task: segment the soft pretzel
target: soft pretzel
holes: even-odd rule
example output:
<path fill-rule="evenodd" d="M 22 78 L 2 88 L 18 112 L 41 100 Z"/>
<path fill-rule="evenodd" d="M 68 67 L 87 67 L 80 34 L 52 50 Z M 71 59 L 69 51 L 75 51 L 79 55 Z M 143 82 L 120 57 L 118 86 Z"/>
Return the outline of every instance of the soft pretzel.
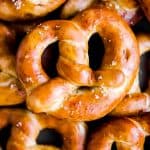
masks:
<path fill-rule="evenodd" d="M 147 90 L 146 88 L 145 92 L 141 92 L 140 89 L 138 79 L 139 76 L 138 75 L 140 73 L 137 73 L 137 77 L 136 76 L 135 82 L 130 92 L 122 101 L 111 113 L 111 115 L 119 116 L 126 115 L 133 115 L 145 112 L 149 112 L 150 110 L 150 85 L 149 83 Z M 142 33 L 137 35 L 137 40 L 139 44 L 140 53 L 141 55 L 149 51 L 150 51 L 150 34 L 149 34 Z M 148 82 L 150 83 L 150 78 Z"/>
<path fill-rule="evenodd" d="M 150 21 L 150 10 L 149 5 L 150 7 L 150 0 L 138 0 L 140 4 L 140 5 L 142 8 L 148 20 Z"/>
<path fill-rule="evenodd" d="M 87 8 L 92 6 L 93 5 L 103 5 L 108 8 L 115 10 L 126 20 L 128 24 L 133 25 L 137 23 L 142 17 L 142 16 L 139 4 L 134 0 L 101 0 L 75 0 L 77 1 L 72 0 L 68 0 L 62 9 L 61 16 L 63 18 L 67 18 L 72 16 L 76 14 L 76 13 L 81 11 Z"/>
<path fill-rule="evenodd" d="M 1 109 L 0 112 L 0 127 L 1 129 L 9 124 L 12 124 L 11 136 L 10 137 L 7 144 L 7 150 L 45 150 L 43 149 L 50 150 L 57 150 L 59 149 L 51 146 L 43 145 L 39 145 L 36 143 L 36 139 L 40 131 L 45 128 L 52 128 L 61 133 L 61 134 L 63 138 L 63 144 L 62 149 L 65 150 L 83 150 L 86 132 L 86 127 L 84 123 L 82 122 L 72 122 L 65 120 L 60 120 L 45 114 L 34 114 L 26 110 L 16 109 Z"/>
<path fill-rule="evenodd" d="M 10 50 L 11 50 L 13 42 L 15 38 L 15 36 L 13 32 L 5 26 L 1 24 L 0 25 L 0 105 L 11 105 L 21 103 L 25 100 L 25 90 L 23 89 L 21 84 L 17 78 L 15 67 L 16 67 L 15 57 L 12 55 Z"/>
<path fill-rule="evenodd" d="M 19 20 L 33 19 L 39 17 L 44 16 L 50 12 L 51 12 L 57 8 L 66 1 L 64 0 L 30 0 L 0 0 L 0 19 L 8 21 Z"/>
<path fill-rule="evenodd" d="M 100 125 L 98 129 L 93 133 L 89 140 L 88 148 L 86 149 L 91 150 L 110 150 L 113 143 L 114 142 L 116 142 L 117 150 L 143 150 L 145 138 L 150 135 L 150 113 L 145 113 L 144 115 L 136 117 L 129 118 L 125 117 L 124 118 L 112 119 L 110 121 L 103 123 L 105 124 Z"/>
<path fill-rule="evenodd" d="M 71 21 L 50 21 L 42 24 L 35 29 L 29 34 L 26 37 L 20 45 L 17 56 L 17 73 L 28 92 L 27 101 L 28 108 L 35 112 L 45 112 L 56 116 L 57 117 L 75 120 L 93 120 L 102 117 L 111 111 L 119 103 L 129 90 L 132 84 L 138 70 L 139 60 L 139 52 L 135 36 L 134 35 L 126 23 L 114 11 L 101 7 L 100 7 L 87 10 L 78 15 Z M 41 63 L 41 57 L 44 50 L 48 45 L 56 41 L 59 40 L 60 54 L 57 66 L 58 72 L 62 78 L 58 77 L 50 80 L 42 68 Z M 88 41 L 92 35 L 97 32 L 102 36 L 102 37 L 106 50 L 102 65 L 97 71 L 93 71 L 89 66 L 88 51 Z"/>

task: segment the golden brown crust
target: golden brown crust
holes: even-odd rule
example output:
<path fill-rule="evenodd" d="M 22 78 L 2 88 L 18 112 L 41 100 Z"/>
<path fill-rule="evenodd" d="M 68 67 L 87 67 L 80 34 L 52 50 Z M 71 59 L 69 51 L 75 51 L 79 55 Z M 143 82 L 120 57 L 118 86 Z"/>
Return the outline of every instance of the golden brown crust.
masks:
<path fill-rule="evenodd" d="M 137 72 L 137 76 L 135 80 L 135 82 L 132 88 L 129 93 L 124 99 L 110 114 L 111 115 L 117 116 L 134 115 L 145 112 L 149 112 L 150 110 L 150 84 L 148 84 L 148 88 L 143 92 L 140 91 L 139 82 L 138 83 L 139 72 Z M 140 55 L 142 55 L 147 52 L 150 51 L 150 34 L 146 33 L 141 33 L 137 35 L 137 39 L 139 46 L 140 51 Z M 150 82 L 150 78 L 149 81 L 147 82 Z"/>
<path fill-rule="evenodd" d="M 35 112 L 46 112 L 61 118 L 65 118 L 75 120 L 93 120 L 102 117 L 108 113 L 119 103 L 129 90 L 137 73 L 139 62 L 139 52 L 136 40 L 133 33 L 125 22 L 115 12 L 103 7 L 99 7 L 84 11 L 73 19 L 72 21 L 50 21 L 42 24 L 30 33 L 21 44 L 17 56 L 17 68 L 18 74 L 28 92 L 27 101 L 28 108 Z M 59 39 L 60 54 L 57 66 L 58 73 L 62 78 L 49 79 L 43 70 L 41 64 L 41 56 L 45 48 L 50 44 Z M 102 36 L 106 49 L 106 51 L 102 65 L 97 71 L 93 71 L 89 66 L 88 53 L 88 40 L 96 31 Z M 87 86 L 86 89 L 79 88 L 83 86 Z M 114 76 L 109 76 L 110 73 Z"/>
<path fill-rule="evenodd" d="M 117 149 L 121 150 L 121 149 L 125 150 L 130 149 L 138 150 L 143 148 L 145 137 L 149 135 L 150 133 L 149 126 L 150 114 L 148 113 L 146 113 L 146 114 L 140 117 L 130 118 L 124 118 L 126 117 L 116 119 L 112 119 L 99 126 L 97 130 L 95 130 L 94 134 L 93 132 L 89 141 L 88 148 L 86 149 L 91 150 L 100 150 L 107 150 L 111 149 L 113 142 L 116 142 Z"/>
<path fill-rule="evenodd" d="M 64 0 L 30 0 L 0 0 L 0 19 L 8 21 L 18 20 L 22 20 L 33 19 L 39 17 L 44 16 L 49 13 L 56 9 L 57 8 L 66 1 Z"/>
<path fill-rule="evenodd" d="M 140 7 L 137 1 L 135 0 L 102 0 L 102 4 L 107 7 L 111 9 L 116 10 L 125 20 L 129 25 L 135 25 L 142 17 L 142 15 Z"/>
<path fill-rule="evenodd" d="M 0 128 L 2 128 L 8 125 L 8 124 L 12 124 L 12 128 L 11 135 L 8 142 L 7 146 L 7 150 L 45 150 L 43 149 L 50 150 L 58 150 L 58 148 L 46 145 L 39 145 L 36 143 L 36 139 L 40 131 L 45 128 L 50 128 L 54 129 L 60 133 L 62 135 L 63 139 L 63 143 L 62 150 L 83 150 L 86 134 L 86 127 L 84 123 L 82 122 L 72 122 L 65 120 L 60 120 L 48 115 L 44 114 L 34 114 L 26 110 L 16 109 L 1 109 L 0 112 Z"/>
<path fill-rule="evenodd" d="M 98 5 L 101 5 L 110 9 L 117 11 L 117 13 L 121 15 L 126 21 L 129 25 L 133 25 L 137 23 L 142 17 L 142 15 L 140 7 L 136 0 L 99 0 L 101 1 L 95 0 L 75 0 L 77 1 L 72 0 L 68 0 L 62 9 L 61 16 L 63 18 L 68 18 L 72 16 L 73 16 L 79 12 L 88 8 L 91 7 Z"/>
<path fill-rule="evenodd" d="M 0 25 L 0 104 L 1 106 L 6 105 L 12 105 L 16 104 L 21 103 L 25 100 L 25 92 L 21 84 L 17 78 L 16 71 L 15 67 L 16 67 L 15 57 L 12 53 L 11 50 L 13 46 L 12 45 L 15 39 L 15 36 L 13 32 L 5 26 L 1 24 Z"/>

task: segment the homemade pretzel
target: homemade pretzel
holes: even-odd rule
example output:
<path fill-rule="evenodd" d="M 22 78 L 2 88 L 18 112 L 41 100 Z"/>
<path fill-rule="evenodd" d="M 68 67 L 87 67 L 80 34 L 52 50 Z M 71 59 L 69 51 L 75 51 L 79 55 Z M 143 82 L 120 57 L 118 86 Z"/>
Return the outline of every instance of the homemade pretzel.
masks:
<path fill-rule="evenodd" d="M 27 105 L 29 109 L 35 112 L 45 112 L 60 118 L 65 118 L 73 120 L 93 120 L 102 117 L 111 111 L 122 100 L 129 90 L 133 82 L 138 70 L 139 60 L 139 52 L 135 36 L 134 35 L 126 23 L 114 11 L 101 7 L 100 7 L 87 10 L 81 13 L 71 21 L 50 21 L 42 24 L 35 29 L 29 34 L 26 37 L 20 45 L 17 56 L 17 69 L 18 75 L 28 93 L 27 98 Z M 57 65 L 58 74 L 63 78 L 58 77 L 50 80 L 42 68 L 41 63 L 41 57 L 44 50 L 49 44 L 51 44 L 59 39 L 60 56 Z M 91 36 L 97 31 L 102 37 L 106 50 L 104 58 L 101 66 L 97 71 L 93 71 L 89 66 L 88 49 L 88 42 Z"/>
<path fill-rule="evenodd" d="M 87 150 L 110 150 L 113 143 L 114 142 L 116 142 L 117 150 L 143 150 L 145 138 L 150 135 L 150 113 L 145 113 L 144 115 L 136 117 L 129 118 L 125 117 L 124 118 L 112 119 L 99 126 L 99 127 L 92 135 L 89 140 L 89 142 Z"/>
<path fill-rule="evenodd" d="M 11 54 L 12 45 L 15 39 L 15 36 L 13 32 L 5 26 L 1 24 L 0 25 L 0 106 L 5 105 L 12 105 L 16 104 L 21 103 L 25 100 L 25 90 L 23 89 L 21 84 L 17 78 L 15 67 L 16 67 L 15 57 Z"/>
<path fill-rule="evenodd" d="M 149 112 L 150 110 L 150 78 L 149 81 L 148 88 L 143 92 L 141 93 L 139 85 L 138 76 L 139 73 L 137 73 L 137 78 L 136 76 L 135 82 L 129 93 L 119 105 L 112 111 L 110 115 L 120 116 L 129 115 L 133 115 L 145 112 Z M 137 40 L 139 44 L 140 53 L 141 55 L 149 51 L 150 51 L 150 34 L 146 34 L 142 33 L 137 35 Z"/>
<path fill-rule="evenodd" d="M 64 0 L 30 0 L 0 0 L 0 19 L 8 21 L 19 20 L 33 19 L 39 17 L 44 16 L 49 13 L 56 9 L 57 8 L 66 1 Z"/>
<path fill-rule="evenodd" d="M 0 127 L 1 129 L 9 124 L 12 124 L 11 136 L 10 137 L 7 144 L 7 150 L 45 150 L 43 149 L 50 150 L 58 150 L 58 148 L 46 145 L 39 145 L 36 143 L 36 139 L 38 136 L 40 131 L 45 128 L 52 128 L 59 132 L 63 137 L 63 145 L 61 149 L 66 150 L 83 150 L 86 133 L 86 127 L 84 123 L 82 122 L 72 122 L 65 120 L 61 120 L 54 118 L 54 117 L 43 114 L 34 114 L 26 110 L 16 109 L 1 109 L 0 112 Z"/>
<path fill-rule="evenodd" d="M 142 13 L 141 12 L 140 7 L 136 0 L 85 0 L 68 0 L 62 9 L 61 16 L 63 18 L 67 18 L 75 15 L 76 13 L 88 8 L 94 5 L 102 5 L 108 8 L 115 10 L 126 20 L 129 25 L 133 25 L 137 23 L 142 17 Z"/>
<path fill-rule="evenodd" d="M 138 0 L 140 4 L 140 5 L 143 10 L 145 14 L 145 15 L 150 22 L 150 7 L 149 9 L 150 4 L 150 0 Z"/>

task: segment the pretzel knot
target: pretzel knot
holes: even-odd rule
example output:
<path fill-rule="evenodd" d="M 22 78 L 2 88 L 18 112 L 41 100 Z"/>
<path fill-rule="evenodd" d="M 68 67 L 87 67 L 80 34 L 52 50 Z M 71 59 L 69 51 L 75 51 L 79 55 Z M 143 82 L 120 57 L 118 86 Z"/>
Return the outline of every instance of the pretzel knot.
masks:
<path fill-rule="evenodd" d="M 111 149 L 113 142 L 117 142 L 116 143 L 117 150 L 123 150 L 130 149 L 139 150 L 143 149 L 144 145 L 145 138 L 150 135 L 150 113 L 146 113 L 146 114 L 136 117 L 131 117 L 129 118 L 125 117 L 116 119 L 116 118 L 104 123 L 105 124 L 100 125 L 91 136 L 89 140 L 88 148 L 86 149 L 91 150 L 100 150 L 107 150 Z M 119 131 L 118 129 L 119 127 Z"/>
<path fill-rule="evenodd" d="M 35 150 L 41 150 L 45 149 L 50 150 L 59 150 L 53 146 L 44 145 L 40 145 L 36 143 L 36 139 L 38 136 L 41 130 L 46 128 L 50 128 L 54 129 L 62 135 L 63 142 L 62 149 L 68 150 L 72 149 L 73 150 L 82 150 L 84 146 L 84 143 L 86 135 L 86 125 L 82 122 L 73 122 L 61 120 L 58 119 L 44 114 L 34 114 L 28 111 L 19 109 L 1 109 L 0 112 L 0 128 L 2 128 L 10 124 L 12 125 L 11 135 L 8 141 L 7 146 L 7 150 L 28 150 L 26 149 Z"/>
<path fill-rule="evenodd" d="M 83 12 L 77 16 L 71 21 L 50 21 L 42 24 L 32 31 L 24 40 L 21 44 L 17 56 L 17 73 L 28 92 L 27 101 L 28 108 L 35 112 L 45 112 L 61 118 L 65 118 L 73 120 L 93 120 L 102 117 L 108 113 L 119 103 L 129 90 L 132 84 L 138 70 L 139 58 L 139 52 L 136 40 L 132 32 L 126 23 L 114 12 L 106 8 L 100 7 L 96 8 L 92 8 Z M 59 39 L 59 58 L 57 64 L 57 69 L 60 76 L 50 80 L 42 68 L 41 63 L 41 56 L 45 48 Z M 90 38 L 94 33 L 99 33 L 104 43 L 106 52 L 105 53 L 102 64 L 95 72 L 89 67 L 88 48 L 88 42 Z"/>
<path fill-rule="evenodd" d="M 0 19 L 8 21 L 18 20 L 22 20 L 33 19 L 35 18 L 44 16 L 51 12 L 57 8 L 65 2 L 65 0 L 42 0 L 10 0 L 2 0 L 0 3 Z"/>

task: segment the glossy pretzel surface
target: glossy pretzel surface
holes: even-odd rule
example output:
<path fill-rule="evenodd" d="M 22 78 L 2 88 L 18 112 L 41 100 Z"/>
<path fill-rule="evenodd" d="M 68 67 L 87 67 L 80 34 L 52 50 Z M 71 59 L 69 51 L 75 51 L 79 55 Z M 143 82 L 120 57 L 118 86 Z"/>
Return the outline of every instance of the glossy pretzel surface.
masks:
<path fill-rule="evenodd" d="M 86 125 L 82 122 L 72 122 L 65 120 L 60 120 L 51 116 L 44 114 L 34 114 L 26 110 L 20 109 L 7 109 L 5 108 L 0 110 L 0 127 L 1 129 L 9 124 L 13 125 L 12 126 L 11 135 L 8 141 L 7 146 L 7 150 L 36 150 L 43 150 L 45 149 L 52 150 L 59 149 L 52 146 L 44 145 L 39 145 L 36 143 L 36 139 L 42 129 L 49 128 L 55 129 L 58 132 L 62 135 L 63 143 L 62 150 L 71 150 L 69 149 L 75 150 L 80 149 L 78 150 L 83 150 L 86 133 Z"/>
<path fill-rule="evenodd" d="M 112 110 L 122 99 L 129 90 L 132 84 L 138 70 L 139 58 L 139 52 L 136 40 L 132 32 L 128 26 L 116 12 L 103 7 L 99 7 L 95 8 L 92 8 L 83 12 L 75 17 L 72 21 L 50 21 L 40 25 L 28 35 L 21 44 L 17 56 L 17 70 L 18 74 L 28 92 L 27 101 L 28 108 L 35 112 L 46 112 L 61 118 L 65 118 L 73 120 L 93 120 L 102 117 Z M 59 39 L 59 52 L 60 54 L 57 65 L 57 69 L 60 76 L 54 79 L 50 79 L 43 70 L 41 64 L 41 55 L 46 47 Z M 88 52 L 88 39 L 97 31 L 102 37 L 106 50 L 104 58 L 101 66 L 98 70 L 94 71 L 89 67 Z M 88 88 L 83 88 L 79 88 L 84 86 Z M 30 41 L 34 38 L 34 42 Z M 112 77 L 108 75 L 112 73 Z"/>
<path fill-rule="evenodd" d="M 30 20 L 35 18 L 44 16 L 51 12 L 57 8 L 66 1 L 64 0 L 0 0 L 0 19 L 8 21 L 21 20 L 25 20 L 30 19 Z"/>

